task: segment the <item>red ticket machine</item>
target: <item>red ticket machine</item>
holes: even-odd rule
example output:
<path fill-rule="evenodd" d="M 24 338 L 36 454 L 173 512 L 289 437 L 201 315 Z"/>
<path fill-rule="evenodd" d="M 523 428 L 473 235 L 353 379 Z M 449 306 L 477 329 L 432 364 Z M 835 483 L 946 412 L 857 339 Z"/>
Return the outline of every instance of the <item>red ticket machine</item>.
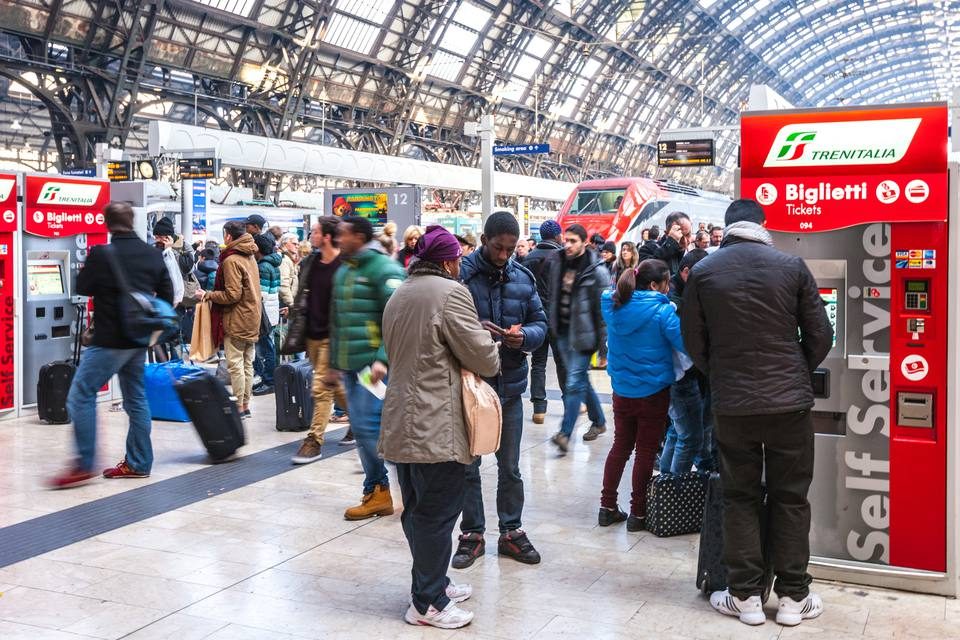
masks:
<path fill-rule="evenodd" d="M 19 175 L 10 173 L 0 173 L 0 419 L 17 415 L 16 363 L 17 357 L 16 336 L 18 332 L 16 307 L 17 293 L 17 275 L 19 271 L 16 264 L 18 254 L 17 247 L 17 236 Z"/>
<path fill-rule="evenodd" d="M 947 163 L 947 105 L 945 104 L 743 113 L 740 196 L 756 199 L 766 211 L 767 225 L 780 249 L 803 257 L 817 281 L 835 333 L 834 346 L 814 376 L 816 448 L 814 480 L 810 492 L 812 573 L 818 577 L 955 596 L 960 592 L 958 577 L 958 425 L 958 326 L 960 322 L 958 167 Z"/>

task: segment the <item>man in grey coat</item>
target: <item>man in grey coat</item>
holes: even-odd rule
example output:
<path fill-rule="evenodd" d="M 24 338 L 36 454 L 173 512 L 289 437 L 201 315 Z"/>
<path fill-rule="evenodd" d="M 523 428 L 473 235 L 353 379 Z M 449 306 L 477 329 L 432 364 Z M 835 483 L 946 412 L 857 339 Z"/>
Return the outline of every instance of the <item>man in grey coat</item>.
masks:
<path fill-rule="evenodd" d="M 446 575 L 452 551 L 451 533 L 464 504 L 467 465 L 473 462 L 463 415 L 461 368 L 483 377 L 496 376 L 500 369 L 499 347 L 488 331 L 481 326 L 471 294 L 458 282 L 461 248 L 455 237 L 440 226 L 430 226 L 418 242 L 407 280 L 395 291 L 385 307 L 383 317 L 384 342 L 391 370 L 382 416 L 379 454 L 395 464 L 404 506 L 401 522 L 413 556 L 412 602 L 404 617 L 408 623 L 449 629 L 463 627 L 473 619 L 473 614 L 456 606 L 473 594 L 470 585 L 455 585 Z"/>

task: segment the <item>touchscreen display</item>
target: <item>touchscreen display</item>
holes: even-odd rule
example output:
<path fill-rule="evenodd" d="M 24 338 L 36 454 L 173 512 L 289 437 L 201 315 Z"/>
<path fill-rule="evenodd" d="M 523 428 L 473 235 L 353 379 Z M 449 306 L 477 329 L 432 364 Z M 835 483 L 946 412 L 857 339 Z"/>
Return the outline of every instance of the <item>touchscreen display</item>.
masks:
<path fill-rule="evenodd" d="M 36 263 L 28 262 L 27 269 L 28 295 L 35 296 L 64 295 L 65 291 L 61 264 L 55 263 Z"/>

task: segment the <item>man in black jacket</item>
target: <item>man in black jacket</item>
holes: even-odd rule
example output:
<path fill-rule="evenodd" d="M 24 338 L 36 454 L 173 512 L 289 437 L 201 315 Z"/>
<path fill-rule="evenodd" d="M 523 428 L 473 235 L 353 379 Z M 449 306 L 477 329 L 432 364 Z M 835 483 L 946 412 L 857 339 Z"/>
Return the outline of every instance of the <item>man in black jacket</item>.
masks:
<path fill-rule="evenodd" d="M 657 241 L 651 236 L 649 240 L 638 247 L 638 262 L 651 258 L 659 259 L 667 263 L 672 277 L 679 271 L 679 263 L 687 249 L 692 231 L 692 224 L 688 215 L 682 212 L 673 212 L 667 216 L 665 223 L 666 235 L 661 239 Z"/>
<path fill-rule="evenodd" d="M 610 277 L 597 255 L 586 245 L 587 233 L 584 227 L 575 223 L 566 229 L 564 239 L 565 245 L 550 273 L 550 302 L 548 318 L 551 329 L 556 335 L 559 348 L 567 368 L 567 379 L 564 400 L 564 415 L 559 432 L 551 440 L 562 452 L 566 452 L 583 403 L 586 403 L 591 426 L 583 436 L 584 441 L 592 441 L 606 431 L 606 421 L 599 399 L 590 382 L 588 373 L 591 355 L 597 351 L 604 323 L 600 310 L 600 298 L 603 290 L 609 285 Z"/>
<path fill-rule="evenodd" d="M 736 200 L 725 213 L 726 226 L 721 249 L 698 263 L 692 270 L 683 295 L 682 328 L 686 348 L 694 363 L 709 378 L 720 459 L 724 500 L 724 561 L 728 568 L 728 590 L 711 594 L 711 605 L 721 613 L 737 617 L 748 625 L 764 623 L 761 600 L 765 562 L 761 550 L 758 510 L 761 499 L 761 474 L 765 474 L 771 519 L 767 533 L 779 601 L 778 623 L 790 626 L 819 615 L 824 608 L 820 597 L 808 591 L 811 579 L 808 573 L 810 512 L 807 494 L 813 476 L 814 438 L 810 409 L 815 405 L 810 375 L 832 348 L 832 332 L 816 282 L 802 259 L 774 249 L 762 208 L 753 200 Z"/>
<path fill-rule="evenodd" d="M 120 307 L 121 292 L 106 252 L 112 250 L 123 269 L 129 286 L 132 290 L 154 294 L 169 303 L 173 301 L 173 287 L 161 253 L 152 249 L 133 232 L 134 213 L 128 203 L 112 202 L 104 210 L 105 221 L 112 236 L 110 247 L 96 246 L 91 249 L 85 264 L 77 276 L 76 291 L 80 295 L 93 297 L 96 316 L 92 344 L 84 351 L 68 395 L 68 409 L 73 421 L 79 458 L 71 469 L 51 480 L 51 487 L 60 489 L 80 485 L 95 477 L 93 470 L 96 445 L 96 398 L 98 391 L 117 373 L 123 396 L 123 407 L 129 418 L 125 460 L 102 472 L 105 478 L 144 478 L 149 476 L 153 461 L 152 445 L 150 440 L 151 418 L 144 385 L 145 348 L 125 339 Z"/>
<path fill-rule="evenodd" d="M 543 424 L 547 410 L 546 383 L 546 368 L 549 352 L 552 351 L 559 385 L 562 393 L 565 391 L 567 374 L 562 355 L 558 347 L 556 334 L 548 328 L 548 338 L 532 353 L 530 382 L 531 398 L 533 405 L 533 423 Z M 524 266 L 535 275 L 537 291 L 545 310 L 550 308 L 550 270 L 562 251 L 562 230 L 558 223 L 552 220 L 546 220 L 540 227 L 541 242 L 527 256 Z"/>

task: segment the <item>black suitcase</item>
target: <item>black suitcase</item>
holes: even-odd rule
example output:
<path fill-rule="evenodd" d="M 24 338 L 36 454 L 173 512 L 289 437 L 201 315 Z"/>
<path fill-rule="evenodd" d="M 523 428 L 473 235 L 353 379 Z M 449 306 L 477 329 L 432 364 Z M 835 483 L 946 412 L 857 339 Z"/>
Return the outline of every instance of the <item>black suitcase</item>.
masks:
<path fill-rule="evenodd" d="M 661 474 L 652 478 L 647 489 L 647 508 L 645 527 L 649 532 L 658 537 L 667 537 L 699 532 L 702 526 L 702 521 L 707 482 L 707 474 L 700 472 L 688 472 L 679 474 Z"/>
<path fill-rule="evenodd" d="M 54 362 L 43 365 L 39 372 L 37 387 L 37 402 L 38 416 L 41 421 L 51 424 L 63 424 L 71 422 L 67 406 L 67 398 L 79 361 L 81 346 L 80 340 L 84 327 L 85 308 L 81 305 L 76 305 L 77 316 L 74 333 L 73 359 Z"/>
<path fill-rule="evenodd" d="M 715 591 L 721 591 L 727 588 L 727 569 L 722 560 L 724 543 L 723 530 L 723 505 L 722 486 L 719 473 L 712 473 L 708 480 L 706 498 L 703 513 L 703 525 L 700 538 L 696 584 L 702 593 L 709 594 Z M 773 583 L 773 568 L 770 559 L 770 550 L 767 544 L 767 530 L 769 518 L 766 489 L 763 486 L 760 528 L 765 566 L 763 603 L 768 600 Z"/>
<path fill-rule="evenodd" d="M 225 386 L 213 375 L 204 371 L 185 376 L 174 383 L 174 387 L 211 458 L 215 461 L 223 460 L 234 454 L 238 448 L 245 444 L 244 430 L 238 408 L 227 392 Z"/>
<path fill-rule="evenodd" d="M 313 369 L 310 360 L 301 360 L 292 362 L 283 363 L 276 368 L 274 374 L 276 414 L 276 430 L 281 431 L 304 431 L 311 426 L 313 411 L 313 398 L 312 391 Z"/>

